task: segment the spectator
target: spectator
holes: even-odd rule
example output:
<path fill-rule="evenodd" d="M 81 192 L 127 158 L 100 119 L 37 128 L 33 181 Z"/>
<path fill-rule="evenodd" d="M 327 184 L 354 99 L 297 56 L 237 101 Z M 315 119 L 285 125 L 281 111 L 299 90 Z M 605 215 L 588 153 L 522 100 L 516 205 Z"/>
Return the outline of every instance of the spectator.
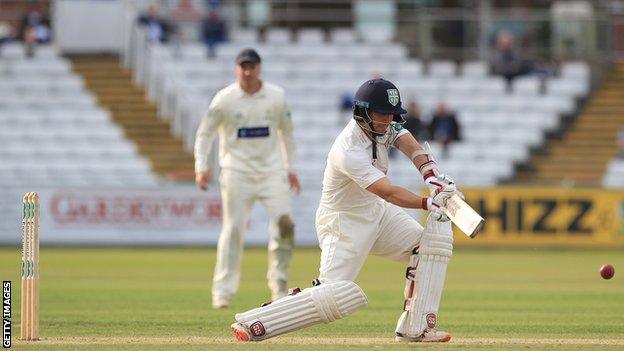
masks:
<path fill-rule="evenodd" d="M 528 21 L 526 19 L 536 15 L 532 10 L 538 10 L 531 6 L 531 1 L 522 0 L 508 9 L 509 16 L 504 16 L 499 20 L 495 21 L 492 25 L 488 35 L 488 41 L 490 45 L 495 43 L 499 33 L 503 31 L 507 31 L 513 36 L 517 46 L 522 47 L 532 46 L 533 44 L 535 34 L 539 21 Z"/>
<path fill-rule="evenodd" d="M 187 41 L 195 41 L 199 35 L 201 37 L 201 26 L 197 26 L 202 20 L 202 11 L 199 7 L 201 6 L 198 1 L 190 0 L 178 0 L 176 1 L 165 1 L 171 7 L 172 7 L 169 13 L 169 18 L 175 23 L 176 37 L 180 42 Z"/>
<path fill-rule="evenodd" d="M 12 28 L 9 23 L 4 21 L 0 21 L 0 57 L 2 53 L 2 46 L 13 39 L 13 35 Z"/>
<path fill-rule="evenodd" d="M 530 61 L 525 60 L 518 55 L 514 49 L 514 36 L 509 30 L 503 30 L 498 33 L 496 40 L 496 51 L 491 61 L 491 69 L 494 74 L 503 76 L 507 81 L 509 86 L 515 77 L 530 73 L 532 64 Z"/>
<path fill-rule="evenodd" d="M 420 110 L 417 101 L 413 100 L 409 102 L 407 110 L 408 112 L 405 117 L 405 122 L 402 126 L 406 129 L 413 135 L 416 140 L 428 140 L 429 138 L 427 129 L 422 121 L 420 117 Z"/>
<path fill-rule="evenodd" d="M 347 122 L 351 119 L 353 111 L 353 99 L 351 93 L 343 92 L 340 97 L 339 106 L 340 114 L 338 124 L 342 126 L 346 122 Z"/>
<path fill-rule="evenodd" d="M 8 22 L 4 21 L 0 21 L 0 45 L 9 41 L 13 39 L 13 31 L 11 26 Z"/>
<path fill-rule="evenodd" d="M 167 42 L 169 35 L 171 31 L 171 26 L 163 19 L 159 17 L 155 5 L 150 5 L 146 14 L 141 15 L 138 19 L 138 23 L 143 26 L 147 28 L 147 33 L 146 33 L 148 41 L 153 42 Z"/>
<path fill-rule="evenodd" d="M 44 14 L 40 4 L 35 3 L 30 6 L 28 11 L 22 19 L 21 24 L 20 36 L 25 44 L 25 53 L 26 57 L 33 57 L 36 44 L 42 44 L 49 43 L 52 38 L 51 33 L 50 21 L 47 15 Z"/>
<path fill-rule="evenodd" d="M 208 57 L 215 57 L 215 48 L 217 44 L 227 41 L 227 30 L 225 22 L 220 18 L 219 13 L 215 10 L 211 10 L 202 22 L 202 33 L 204 42 L 208 49 Z"/>
<path fill-rule="evenodd" d="M 34 50 L 36 43 L 35 35 L 35 31 L 31 28 L 26 30 L 23 34 L 24 45 L 25 55 L 28 58 L 32 58 L 34 55 Z"/>
<path fill-rule="evenodd" d="M 49 43 L 51 40 L 51 30 L 49 17 L 44 14 L 40 4 L 35 3 L 30 6 L 28 11 L 21 21 L 22 26 L 21 29 L 21 39 L 27 42 L 29 39 L 37 43 Z"/>
<path fill-rule="evenodd" d="M 433 140 L 443 144 L 443 155 L 448 157 L 448 145 L 452 142 L 461 140 L 460 133 L 460 127 L 454 113 L 450 111 L 444 102 L 440 102 L 437 107 L 430 125 L 430 134 Z"/>

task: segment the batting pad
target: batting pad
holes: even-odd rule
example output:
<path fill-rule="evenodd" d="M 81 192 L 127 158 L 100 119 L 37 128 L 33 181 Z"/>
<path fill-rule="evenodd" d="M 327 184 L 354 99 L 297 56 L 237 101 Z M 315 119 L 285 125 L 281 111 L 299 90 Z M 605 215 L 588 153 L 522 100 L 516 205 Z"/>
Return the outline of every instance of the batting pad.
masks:
<path fill-rule="evenodd" d="M 438 311 L 448 263 L 452 255 L 453 243 L 451 221 L 439 222 L 429 216 L 423 234 L 418 252 L 418 260 L 413 260 L 417 265 L 412 279 L 414 283 L 414 293 L 398 321 L 396 333 L 407 337 L 419 337 L 426 329 L 432 329 L 436 327 Z"/>
<path fill-rule="evenodd" d="M 266 306 L 253 309 L 249 311 L 235 315 L 236 321 L 246 326 L 249 330 L 252 341 L 264 340 L 275 336 L 306 327 L 322 323 L 328 323 L 344 317 L 367 305 L 367 299 L 361 288 L 352 281 L 336 281 L 318 285 L 304 290 L 295 295 L 290 295 L 277 300 Z"/>

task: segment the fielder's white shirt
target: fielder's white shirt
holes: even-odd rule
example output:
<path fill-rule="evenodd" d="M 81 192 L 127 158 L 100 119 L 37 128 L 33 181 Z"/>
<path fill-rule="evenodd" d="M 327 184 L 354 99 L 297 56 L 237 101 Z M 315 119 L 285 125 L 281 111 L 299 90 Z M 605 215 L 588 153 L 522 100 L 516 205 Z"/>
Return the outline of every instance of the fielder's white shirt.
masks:
<path fill-rule="evenodd" d="M 287 168 L 293 171 L 295 162 L 295 147 L 293 139 L 293 130 L 290 111 L 286 103 L 283 89 L 270 83 L 263 82 L 260 90 L 252 95 L 246 94 L 237 81 L 217 93 L 211 103 L 207 112 L 202 119 L 196 135 L 194 151 L 195 155 L 195 173 L 206 172 L 209 168 L 209 157 L 215 136 L 219 132 L 219 163 L 221 168 L 250 173 L 262 173 L 283 170 Z"/>
<path fill-rule="evenodd" d="M 351 120 L 336 139 L 329 153 L 323 179 L 323 188 L 320 205 L 327 208 L 338 211 L 364 209 L 379 201 L 383 201 L 380 197 L 366 190 L 369 185 L 386 176 L 388 169 L 388 150 L 398 138 L 409 132 L 398 125 L 395 128 L 391 126 L 385 135 L 377 138 L 377 159 L 373 161 L 372 152 L 373 142 L 358 125 L 355 120 Z"/>

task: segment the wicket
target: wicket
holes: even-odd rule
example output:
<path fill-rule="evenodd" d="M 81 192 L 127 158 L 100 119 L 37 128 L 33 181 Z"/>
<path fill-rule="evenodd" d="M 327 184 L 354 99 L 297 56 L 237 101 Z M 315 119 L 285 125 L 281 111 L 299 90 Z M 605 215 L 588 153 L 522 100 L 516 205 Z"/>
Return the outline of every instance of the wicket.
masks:
<path fill-rule="evenodd" d="M 39 340 L 39 237 L 40 233 L 39 222 L 39 195 L 33 191 L 25 194 L 23 198 L 22 243 L 21 280 L 21 340 Z"/>

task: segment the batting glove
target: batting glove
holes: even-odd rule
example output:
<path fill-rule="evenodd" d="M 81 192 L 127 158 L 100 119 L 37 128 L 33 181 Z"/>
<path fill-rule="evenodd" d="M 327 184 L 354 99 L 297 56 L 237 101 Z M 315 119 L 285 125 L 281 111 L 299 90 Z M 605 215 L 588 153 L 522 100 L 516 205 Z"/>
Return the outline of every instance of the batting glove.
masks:
<path fill-rule="evenodd" d="M 454 180 L 450 177 L 444 174 L 438 174 L 434 175 L 432 174 L 424 180 L 430 192 L 431 196 L 435 196 L 438 191 L 447 186 L 453 185 L 455 184 Z"/>
<path fill-rule="evenodd" d="M 446 203 L 450 197 L 458 192 L 454 184 L 451 184 L 444 187 L 439 190 L 435 190 L 436 194 L 432 197 L 425 198 L 426 200 L 426 208 L 430 213 L 434 220 L 445 222 L 449 220 L 449 217 L 445 214 L 444 209 Z"/>
<path fill-rule="evenodd" d="M 433 175 L 427 178 L 425 182 L 429 188 L 430 194 L 433 197 L 444 188 L 453 187 L 455 193 L 459 195 L 460 198 L 465 199 L 464 194 L 457 190 L 456 185 L 454 181 L 451 177 L 444 174 L 436 174 L 438 175 Z"/>

